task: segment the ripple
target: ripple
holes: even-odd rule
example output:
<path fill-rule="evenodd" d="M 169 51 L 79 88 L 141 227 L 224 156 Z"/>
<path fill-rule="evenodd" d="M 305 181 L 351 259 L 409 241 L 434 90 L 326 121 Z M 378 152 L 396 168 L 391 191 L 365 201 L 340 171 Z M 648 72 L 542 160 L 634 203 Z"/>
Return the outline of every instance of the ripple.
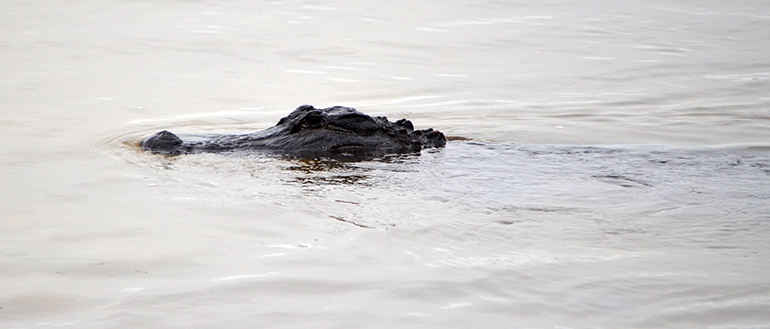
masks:
<path fill-rule="evenodd" d="M 325 72 L 321 71 L 304 70 L 288 69 L 289 70 L 284 70 L 284 72 L 291 73 L 303 74 L 312 75 L 318 75 L 325 74 Z"/>
<path fill-rule="evenodd" d="M 445 29 L 441 29 L 422 27 L 415 27 L 414 30 L 430 32 L 438 32 L 443 33 L 448 32 L 450 31 Z"/>
<path fill-rule="evenodd" d="M 218 282 L 227 281 L 244 280 L 251 279 L 268 277 L 273 276 L 279 276 L 284 274 L 277 272 L 269 272 L 267 273 L 256 274 L 240 275 L 235 275 L 214 279 L 209 282 Z"/>

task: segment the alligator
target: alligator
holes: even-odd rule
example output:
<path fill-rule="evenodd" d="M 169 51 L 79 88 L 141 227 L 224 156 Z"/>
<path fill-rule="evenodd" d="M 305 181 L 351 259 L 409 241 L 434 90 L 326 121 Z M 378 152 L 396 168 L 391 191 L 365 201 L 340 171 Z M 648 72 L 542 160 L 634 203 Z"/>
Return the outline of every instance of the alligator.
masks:
<path fill-rule="evenodd" d="M 447 140 L 442 132 L 431 129 L 415 130 L 410 120 L 402 119 L 392 122 L 383 116 L 372 117 L 349 107 L 340 106 L 318 109 L 310 105 L 302 105 L 285 117 L 281 118 L 276 125 L 265 130 L 246 134 L 215 134 L 177 135 L 165 130 L 158 132 L 140 143 L 141 149 L 152 153 L 172 156 L 192 153 L 237 151 L 244 150 L 277 152 L 291 156 L 306 157 L 345 155 L 376 155 L 418 153 L 425 148 L 437 148 L 445 146 Z"/>

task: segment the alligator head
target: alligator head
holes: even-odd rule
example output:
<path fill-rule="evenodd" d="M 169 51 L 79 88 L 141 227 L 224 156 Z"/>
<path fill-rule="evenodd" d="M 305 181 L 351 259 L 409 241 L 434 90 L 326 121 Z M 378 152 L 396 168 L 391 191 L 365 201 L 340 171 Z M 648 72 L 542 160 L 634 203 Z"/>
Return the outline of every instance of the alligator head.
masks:
<path fill-rule="evenodd" d="M 411 122 L 405 119 L 391 122 L 385 117 L 371 117 L 352 108 L 339 106 L 321 109 L 317 109 L 310 105 L 302 105 L 281 120 L 274 126 L 262 131 L 248 134 L 232 135 L 187 135 L 179 136 L 164 130 L 148 138 L 141 143 L 142 150 L 154 153 L 172 155 L 203 152 L 215 152 L 239 150 L 259 150 L 283 152 L 290 155 L 307 156 L 342 154 L 348 153 L 361 155 L 372 154 L 415 153 L 424 148 L 442 147 L 447 143 L 443 133 L 431 129 L 415 130 Z"/>

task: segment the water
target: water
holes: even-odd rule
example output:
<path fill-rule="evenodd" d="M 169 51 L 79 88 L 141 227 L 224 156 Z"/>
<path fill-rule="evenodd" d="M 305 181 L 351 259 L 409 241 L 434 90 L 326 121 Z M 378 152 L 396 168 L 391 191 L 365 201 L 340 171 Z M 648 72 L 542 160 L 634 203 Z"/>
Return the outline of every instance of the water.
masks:
<path fill-rule="evenodd" d="M 760 1 L 718 2 L 443 2 L 144 2 L 138 1 L 41 3 L 5 0 L 0 6 L 0 143 L 0 328 L 254 328 L 471 328 L 770 328 L 770 201 L 769 87 L 770 6 Z M 137 142 L 162 128 L 182 133 L 248 132 L 268 127 L 297 106 L 306 103 L 318 106 L 347 105 L 369 114 L 411 119 L 417 128 L 434 127 L 456 138 L 443 149 L 361 162 L 285 159 L 249 154 L 234 156 L 206 154 L 167 158 L 139 152 Z"/>

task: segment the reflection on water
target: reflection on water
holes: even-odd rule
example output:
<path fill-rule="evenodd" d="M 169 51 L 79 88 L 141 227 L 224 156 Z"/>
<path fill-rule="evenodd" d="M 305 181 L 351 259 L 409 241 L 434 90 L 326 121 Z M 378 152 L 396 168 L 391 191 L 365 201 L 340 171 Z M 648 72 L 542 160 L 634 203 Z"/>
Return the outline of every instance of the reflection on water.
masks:
<path fill-rule="evenodd" d="M 350 185 L 369 185 L 374 184 L 373 173 L 376 169 L 362 164 L 371 163 L 378 163 L 381 165 L 385 165 L 392 170 L 409 170 L 395 168 L 409 168 L 402 165 L 416 162 L 415 158 L 420 155 L 416 154 L 394 154 L 392 155 L 368 156 L 348 156 L 332 158 L 327 157 L 321 158 L 288 160 L 290 165 L 284 169 L 298 172 L 294 180 L 303 185 L 345 184 Z"/>
<path fill-rule="evenodd" d="M 420 154 L 387 156 L 367 159 L 337 158 L 296 159 L 252 154 L 207 154 L 170 157 L 141 154 L 148 166 L 174 171 L 163 175 L 202 175 L 203 180 L 219 180 L 223 176 L 239 179 L 252 179 L 267 185 L 284 184 L 306 202 L 308 197 L 331 201 L 335 193 L 394 204 L 397 199 L 422 200 L 447 209 L 461 209 L 475 213 L 507 217 L 503 222 L 511 222 L 512 218 L 546 214 L 583 212 L 601 216 L 612 211 L 617 220 L 639 221 L 637 216 L 661 212 L 672 212 L 682 207 L 700 207 L 710 215 L 701 216 L 699 220 L 718 220 L 719 216 L 739 210 L 755 214 L 766 213 L 769 209 L 761 203 L 768 195 L 767 177 L 770 160 L 766 152 L 755 152 L 738 149 L 697 149 L 642 147 L 598 147 L 487 143 L 452 141 L 446 149 L 426 150 Z M 361 208 L 362 202 L 340 198 L 334 202 Z M 218 186 L 226 194 L 229 188 Z M 278 201 L 283 197 L 273 196 Z"/>

